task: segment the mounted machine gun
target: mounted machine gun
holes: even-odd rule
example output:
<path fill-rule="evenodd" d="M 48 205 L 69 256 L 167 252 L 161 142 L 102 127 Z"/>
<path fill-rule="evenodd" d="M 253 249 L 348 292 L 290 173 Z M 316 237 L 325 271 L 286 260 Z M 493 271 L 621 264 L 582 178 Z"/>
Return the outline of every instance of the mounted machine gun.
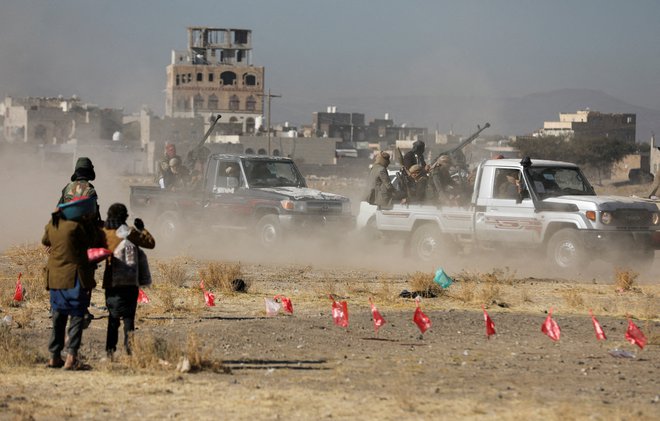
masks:
<path fill-rule="evenodd" d="M 456 146 L 438 154 L 438 156 L 445 155 L 450 156 L 455 163 L 465 166 L 465 158 L 461 151 L 469 144 L 477 138 L 482 131 L 490 127 L 490 123 L 486 122 L 483 127 L 477 125 L 478 130 L 467 138 L 462 141 Z M 437 164 L 437 157 L 431 166 L 431 170 Z"/>
<path fill-rule="evenodd" d="M 186 157 L 186 161 L 185 165 L 190 169 L 194 169 L 197 163 L 205 163 L 207 158 L 210 154 L 209 150 L 203 146 L 206 141 L 215 128 L 216 125 L 222 116 L 219 113 L 212 121 L 210 126 L 201 140 L 196 146 L 189 151 Z"/>

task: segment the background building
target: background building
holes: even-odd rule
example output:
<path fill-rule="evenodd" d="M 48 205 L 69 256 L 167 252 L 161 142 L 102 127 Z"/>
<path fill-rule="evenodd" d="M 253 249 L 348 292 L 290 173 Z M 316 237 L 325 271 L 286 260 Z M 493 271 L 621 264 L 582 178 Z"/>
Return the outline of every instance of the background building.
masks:
<path fill-rule="evenodd" d="M 166 117 L 202 117 L 208 122 L 213 115 L 221 114 L 222 116 L 216 129 L 217 133 L 228 134 L 254 133 L 256 124 L 263 114 L 264 67 L 252 66 L 252 35 L 250 30 L 200 27 L 188 27 L 188 49 L 184 51 L 172 51 L 171 64 L 167 66 L 166 103 Z"/>
<path fill-rule="evenodd" d="M 609 114 L 586 110 L 581 110 L 574 113 L 559 113 L 560 121 L 545 121 L 542 129 L 535 133 L 536 136 L 554 136 L 565 137 L 584 136 L 589 137 L 598 136 L 613 137 L 625 141 L 634 143 L 636 140 L 636 114 Z"/>

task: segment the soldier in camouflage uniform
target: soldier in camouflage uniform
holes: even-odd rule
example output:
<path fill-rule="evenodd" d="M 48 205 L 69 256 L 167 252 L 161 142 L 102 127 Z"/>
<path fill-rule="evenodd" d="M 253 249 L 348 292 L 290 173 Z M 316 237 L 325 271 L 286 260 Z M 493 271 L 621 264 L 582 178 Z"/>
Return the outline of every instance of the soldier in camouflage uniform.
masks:
<path fill-rule="evenodd" d="M 94 167 L 91 160 L 86 157 L 81 157 L 77 160 L 73 175 L 71 177 L 71 182 L 64 187 L 58 204 L 67 203 L 85 197 L 98 197 L 94 187 L 90 182 L 95 179 Z"/>

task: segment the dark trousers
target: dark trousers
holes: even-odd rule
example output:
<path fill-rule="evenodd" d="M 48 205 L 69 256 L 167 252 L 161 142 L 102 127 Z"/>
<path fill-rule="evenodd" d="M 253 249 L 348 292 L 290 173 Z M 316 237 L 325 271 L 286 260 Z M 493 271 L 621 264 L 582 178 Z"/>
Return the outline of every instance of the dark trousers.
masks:
<path fill-rule="evenodd" d="M 53 328 L 49 344 L 49 351 L 52 358 L 58 358 L 65 346 L 65 338 L 67 321 L 70 319 L 68 334 L 69 337 L 67 347 L 69 355 L 77 356 L 82 341 L 83 323 L 83 317 L 79 316 L 71 316 L 55 311 L 52 313 L 52 324 Z"/>
<path fill-rule="evenodd" d="M 108 319 L 108 324 L 106 342 L 106 352 L 115 352 L 118 341 L 118 333 L 121 321 L 122 318 L 110 315 Z M 135 329 L 134 318 L 130 317 L 123 317 L 124 327 L 124 344 L 127 354 L 131 355 L 130 342 L 130 335 Z"/>
<path fill-rule="evenodd" d="M 137 299 L 139 290 L 138 287 L 120 287 L 116 288 L 107 288 L 105 293 L 106 297 L 106 305 L 109 311 L 106 344 L 106 351 L 111 353 L 116 351 L 118 340 L 118 333 L 122 318 L 123 319 L 124 329 L 124 344 L 127 354 L 131 355 L 130 342 L 130 335 L 135 329 L 135 316 L 137 305 Z"/>

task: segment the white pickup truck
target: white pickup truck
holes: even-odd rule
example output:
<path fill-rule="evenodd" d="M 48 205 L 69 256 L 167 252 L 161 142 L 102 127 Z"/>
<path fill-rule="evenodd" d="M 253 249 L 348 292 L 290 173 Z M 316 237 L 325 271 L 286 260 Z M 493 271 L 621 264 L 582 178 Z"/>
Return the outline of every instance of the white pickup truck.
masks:
<path fill-rule="evenodd" d="M 391 209 L 380 209 L 362 201 L 356 227 L 402 236 L 409 241 L 411 255 L 425 261 L 430 261 L 465 248 L 476 249 L 518 249 L 526 251 L 539 250 L 545 254 L 550 263 L 563 272 L 583 269 L 594 259 L 610 259 L 625 253 L 621 260 L 644 271 L 653 261 L 660 228 L 660 214 L 656 205 L 640 199 L 612 196 L 598 196 L 577 165 L 570 163 L 525 158 L 522 162 L 515 159 L 486 160 L 478 166 L 471 198 L 465 206 L 408 205 L 394 204 Z M 517 176 L 520 188 L 508 185 Z"/>

